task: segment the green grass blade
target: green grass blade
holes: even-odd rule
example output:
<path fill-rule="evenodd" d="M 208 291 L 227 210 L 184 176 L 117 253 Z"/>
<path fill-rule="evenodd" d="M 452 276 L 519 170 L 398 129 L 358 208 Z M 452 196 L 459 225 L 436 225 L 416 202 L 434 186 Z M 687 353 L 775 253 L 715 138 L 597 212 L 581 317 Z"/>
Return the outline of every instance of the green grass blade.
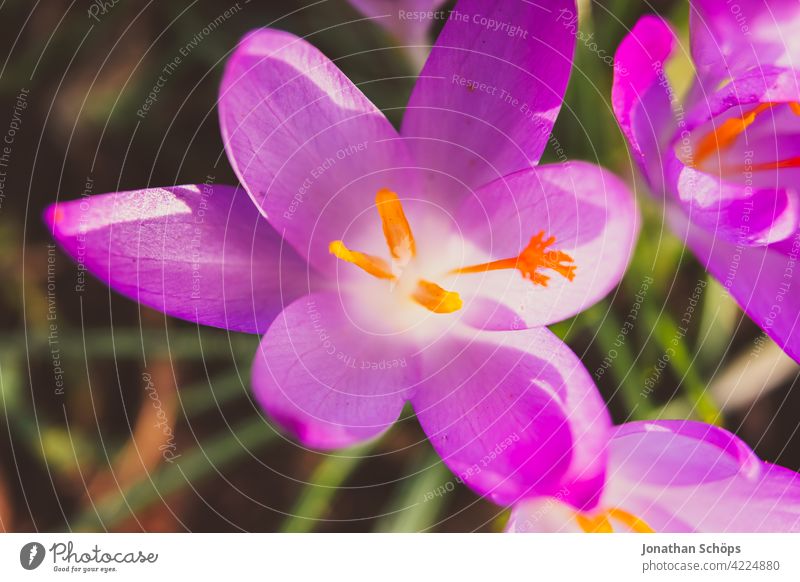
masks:
<path fill-rule="evenodd" d="M 210 410 L 216 409 L 229 402 L 246 395 L 248 390 L 247 386 L 242 384 L 243 380 L 238 371 L 232 371 L 207 380 L 199 382 L 179 390 L 180 404 L 183 410 L 184 415 L 188 418 L 199 415 Z"/>
<path fill-rule="evenodd" d="M 318 521 L 324 520 L 332 501 L 338 490 L 375 446 L 379 439 L 333 454 L 327 457 L 317 465 L 302 492 L 289 517 L 285 520 L 280 529 L 283 532 L 301 533 L 312 531 Z"/>
<path fill-rule="evenodd" d="M 408 479 L 404 485 L 400 487 L 398 494 L 391 503 L 389 512 L 376 524 L 375 531 L 380 532 L 420 532 L 425 531 L 435 524 L 439 516 L 447 504 L 445 496 L 433 494 L 441 487 L 447 484 L 449 480 L 455 482 L 456 478 L 442 462 L 439 456 L 434 451 L 430 451 L 421 462 L 417 460 L 412 466 L 410 472 L 415 476 Z"/>

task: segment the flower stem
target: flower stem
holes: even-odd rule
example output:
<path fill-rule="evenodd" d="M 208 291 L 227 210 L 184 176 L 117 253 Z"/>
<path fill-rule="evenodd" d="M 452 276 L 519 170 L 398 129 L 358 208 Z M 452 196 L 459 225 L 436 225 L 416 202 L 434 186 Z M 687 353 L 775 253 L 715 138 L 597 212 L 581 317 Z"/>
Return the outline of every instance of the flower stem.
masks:
<path fill-rule="evenodd" d="M 444 498 L 433 500 L 426 499 L 426 494 L 430 493 L 450 479 L 456 479 L 442 462 L 438 454 L 434 451 L 430 451 L 421 461 L 415 458 L 408 470 L 409 477 L 391 502 L 389 511 L 376 524 L 374 531 L 379 532 L 423 532 L 435 525 L 438 516 L 446 505 Z"/>

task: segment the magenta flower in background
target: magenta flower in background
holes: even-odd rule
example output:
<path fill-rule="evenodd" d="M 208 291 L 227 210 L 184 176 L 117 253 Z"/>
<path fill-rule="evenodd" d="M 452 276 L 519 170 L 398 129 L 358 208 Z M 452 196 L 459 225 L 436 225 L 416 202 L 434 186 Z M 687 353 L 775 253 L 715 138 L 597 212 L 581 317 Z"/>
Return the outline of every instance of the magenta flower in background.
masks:
<path fill-rule="evenodd" d="M 593 382 L 578 358 L 544 326 L 575 315 L 608 294 L 621 278 L 634 246 L 639 221 L 631 193 L 618 178 L 598 167 L 580 162 L 536 168 L 559 110 L 571 68 L 574 38 L 557 20 L 560 8 L 575 11 L 573 1 L 551 2 L 549 7 L 518 1 L 496 3 L 462 0 L 456 10 L 527 27 L 529 37 L 512 39 L 477 18 L 451 19 L 445 26 L 414 89 L 399 134 L 376 107 L 316 48 L 289 33 L 262 29 L 243 39 L 226 66 L 218 106 L 225 148 L 242 188 L 205 184 L 115 193 L 52 206 L 45 216 L 57 240 L 70 255 L 117 291 L 151 307 L 192 322 L 264 335 L 251 373 L 255 397 L 272 419 L 306 445 L 325 449 L 343 447 L 380 435 L 397 419 L 407 400 L 445 463 L 475 490 L 504 505 L 530 495 L 551 495 L 568 482 L 571 503 L 591 506 L 602 483 L 608 414 Z"/>
<path fill-rule="evenodd" d="M 574 532 L 607 533 L 615 532 L 664 533 L 696 532 L 701 533 L 737 532 L 800 532 L 800 475 L 790 470 L 763 462 L 736 436 L 718 427 L 690 421 L 644 421 L 624 424 L 614 430 L 610 438 L 606 484 L 597 507 L 588 512 L 577 510 L 563 501 L 570 491 L 567 484 L 557 496 L 526 501 L 515 508 L 507 528 L 510 532 Z"/>
<path fill-rule="evenodd" d="M 691 5 L 691 51 L 698 74 L 684 103 L 673 94 L 663 68 L 674 50 L 675 38 L 667 23 L 654 16 L 643 17 L 618 48 L 616 62 L 630 74 L 614 76 L 613 104 L 619 123 L 653 192 L 666 200 L 673 224 L 703 265 L 724 285 L 750 317 L 794 359 L 800 361 L 800 294 L 796 292 L 800 274 L 796 264 L 800 251 L 800 84 L 797 73 L 800 68 L 800 49 L 796 33 L 800 18 L 800 4 L 794 0 L 747 0 L 734 4 L 704 0 L 694 0 Z"/>

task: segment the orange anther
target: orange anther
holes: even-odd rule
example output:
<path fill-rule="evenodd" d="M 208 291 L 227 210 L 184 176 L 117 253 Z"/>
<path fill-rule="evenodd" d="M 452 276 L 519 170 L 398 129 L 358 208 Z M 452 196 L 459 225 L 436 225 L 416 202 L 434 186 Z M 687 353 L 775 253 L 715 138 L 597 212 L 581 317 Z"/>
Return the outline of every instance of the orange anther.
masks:
<path fill-rule="evenodd" d="M 441 314 L 452 313 L 461 309 L 463 305 L 463 303 L 458 293 L 445 290 L 437 284 L 424 280 L 420 280 L 415 291 L 411 297 L 419 304 L 432 312 Z"/>
<path fill-rule="evenodd" d="M 340 259 L 354 264 L 375 277 L 383 279 L 394 280 L 395 278 L 388 263 L 379 257 L 349 250 L 342 241 L 337 240 L 330 243 L 329 248 L 330 253 Z"/>
<path fill-rule="evenodd" d="M 379 191 L 376 196 L 376 205 L 382 221 L 384 235 L 393 258 L 404 264 L 408 263 L 416 254 L 415 241 L 401 203 L 396 193 L 384 188 Z"/>
<path fill-rule="evenodd" d="M 582 530 L 587 533 L 612 533 L 615 531 L 611 520 L 614 520 L 624 525 L 633 533 L 655 533 L 655 530 L 645 521 L 641 518 L 627 511 L 617 508 L 612 508 L 591 516 L 581 513 L 574 514 L 576 521 Z"/>

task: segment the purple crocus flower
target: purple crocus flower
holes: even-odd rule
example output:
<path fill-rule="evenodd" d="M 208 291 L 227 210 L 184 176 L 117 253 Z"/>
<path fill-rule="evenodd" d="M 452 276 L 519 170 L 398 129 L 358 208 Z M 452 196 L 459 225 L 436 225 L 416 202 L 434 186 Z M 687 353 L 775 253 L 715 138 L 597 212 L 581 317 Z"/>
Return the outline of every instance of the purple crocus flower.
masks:
<path fill-rule="evenodd" d="M 567 484 L 557 496 L 526 501 L 515 508 L 507 528 L 510 532 L 584 532 L 607 533 L 615 532 L 662 533 L 698 532 L 702 533 L 737 532 L 800 532 L 800 475 L 788 469 L 762 462 L 742 440 L 720 428 L 693 421 L 642 421 L 621 425 L 614 430 L 610 439 L 606 485 L 597 506 L 589 512 L 577 510 L 563 501 L 570 488 Z"/>
<path fill-rule="evenodd" d="M 335 65 L 310 44 L 286 32 L 261 29 L 246 36 L 227 62 L 218 107 L 226 152 L 243 188 L 206 184 L 114 193 L 51 206 L 45 217 L 62 247 L 82 265 L 119 292 L 146 305 L 191 322 L 264 335 L 251 372 L 255 397 L 272 419 L 307 446 L 324 449 L 343 447 L 380 435 L 396 420 L 409 400 L 425 432 L 448 466 L 475 490 L 505 505 L 529 495 L 547 494 L 567 481 L 575 504 L 592 504 L 602 479 L 608 414 L 593 382 L 576 355 L 545 327 L 580 312 L 613 290 L 630 258 L 639 223 L 632 195 L 619 178 L 585 162 L 536 168 L 559 110 L 571 68 L 574 39 L 556 20 L 560 8 L 574 9 L 572 1 L 560 0 L 545 8 L 533 3 L 460 1 L 459 14 L 478 14 L 530 28 L 528 38 L 512 38 L 468 17 L 448 21 L 416 85 L 399 133 Z"/>
<path fill-rule="evenodd" d="M 795 0 L 746 0 L 733 4 L 708 0 L 693 0 L 691 8 L 691 50 L 698 76 L 683 104 L 674 94 L 664 73 L 665 64 L 674 50 L 675 38 L 667 23 L 653 15 L 642 18 L 618 48 L 617 63 L 627 74 L 614 76 L 613 107 L 634 155 L 655 194 L 666 199 L 671 221 L 703 265 L 722 283 L 754 321 L 794 359 L 800 361 L 800 294 L 794 289 L 800 281 L 797 260 L 800 253 L 800 138 L 800 85 L 797 74 L 800 64 L 800 50 L 795 29 L 800 20 L 800 4 Z"/>

